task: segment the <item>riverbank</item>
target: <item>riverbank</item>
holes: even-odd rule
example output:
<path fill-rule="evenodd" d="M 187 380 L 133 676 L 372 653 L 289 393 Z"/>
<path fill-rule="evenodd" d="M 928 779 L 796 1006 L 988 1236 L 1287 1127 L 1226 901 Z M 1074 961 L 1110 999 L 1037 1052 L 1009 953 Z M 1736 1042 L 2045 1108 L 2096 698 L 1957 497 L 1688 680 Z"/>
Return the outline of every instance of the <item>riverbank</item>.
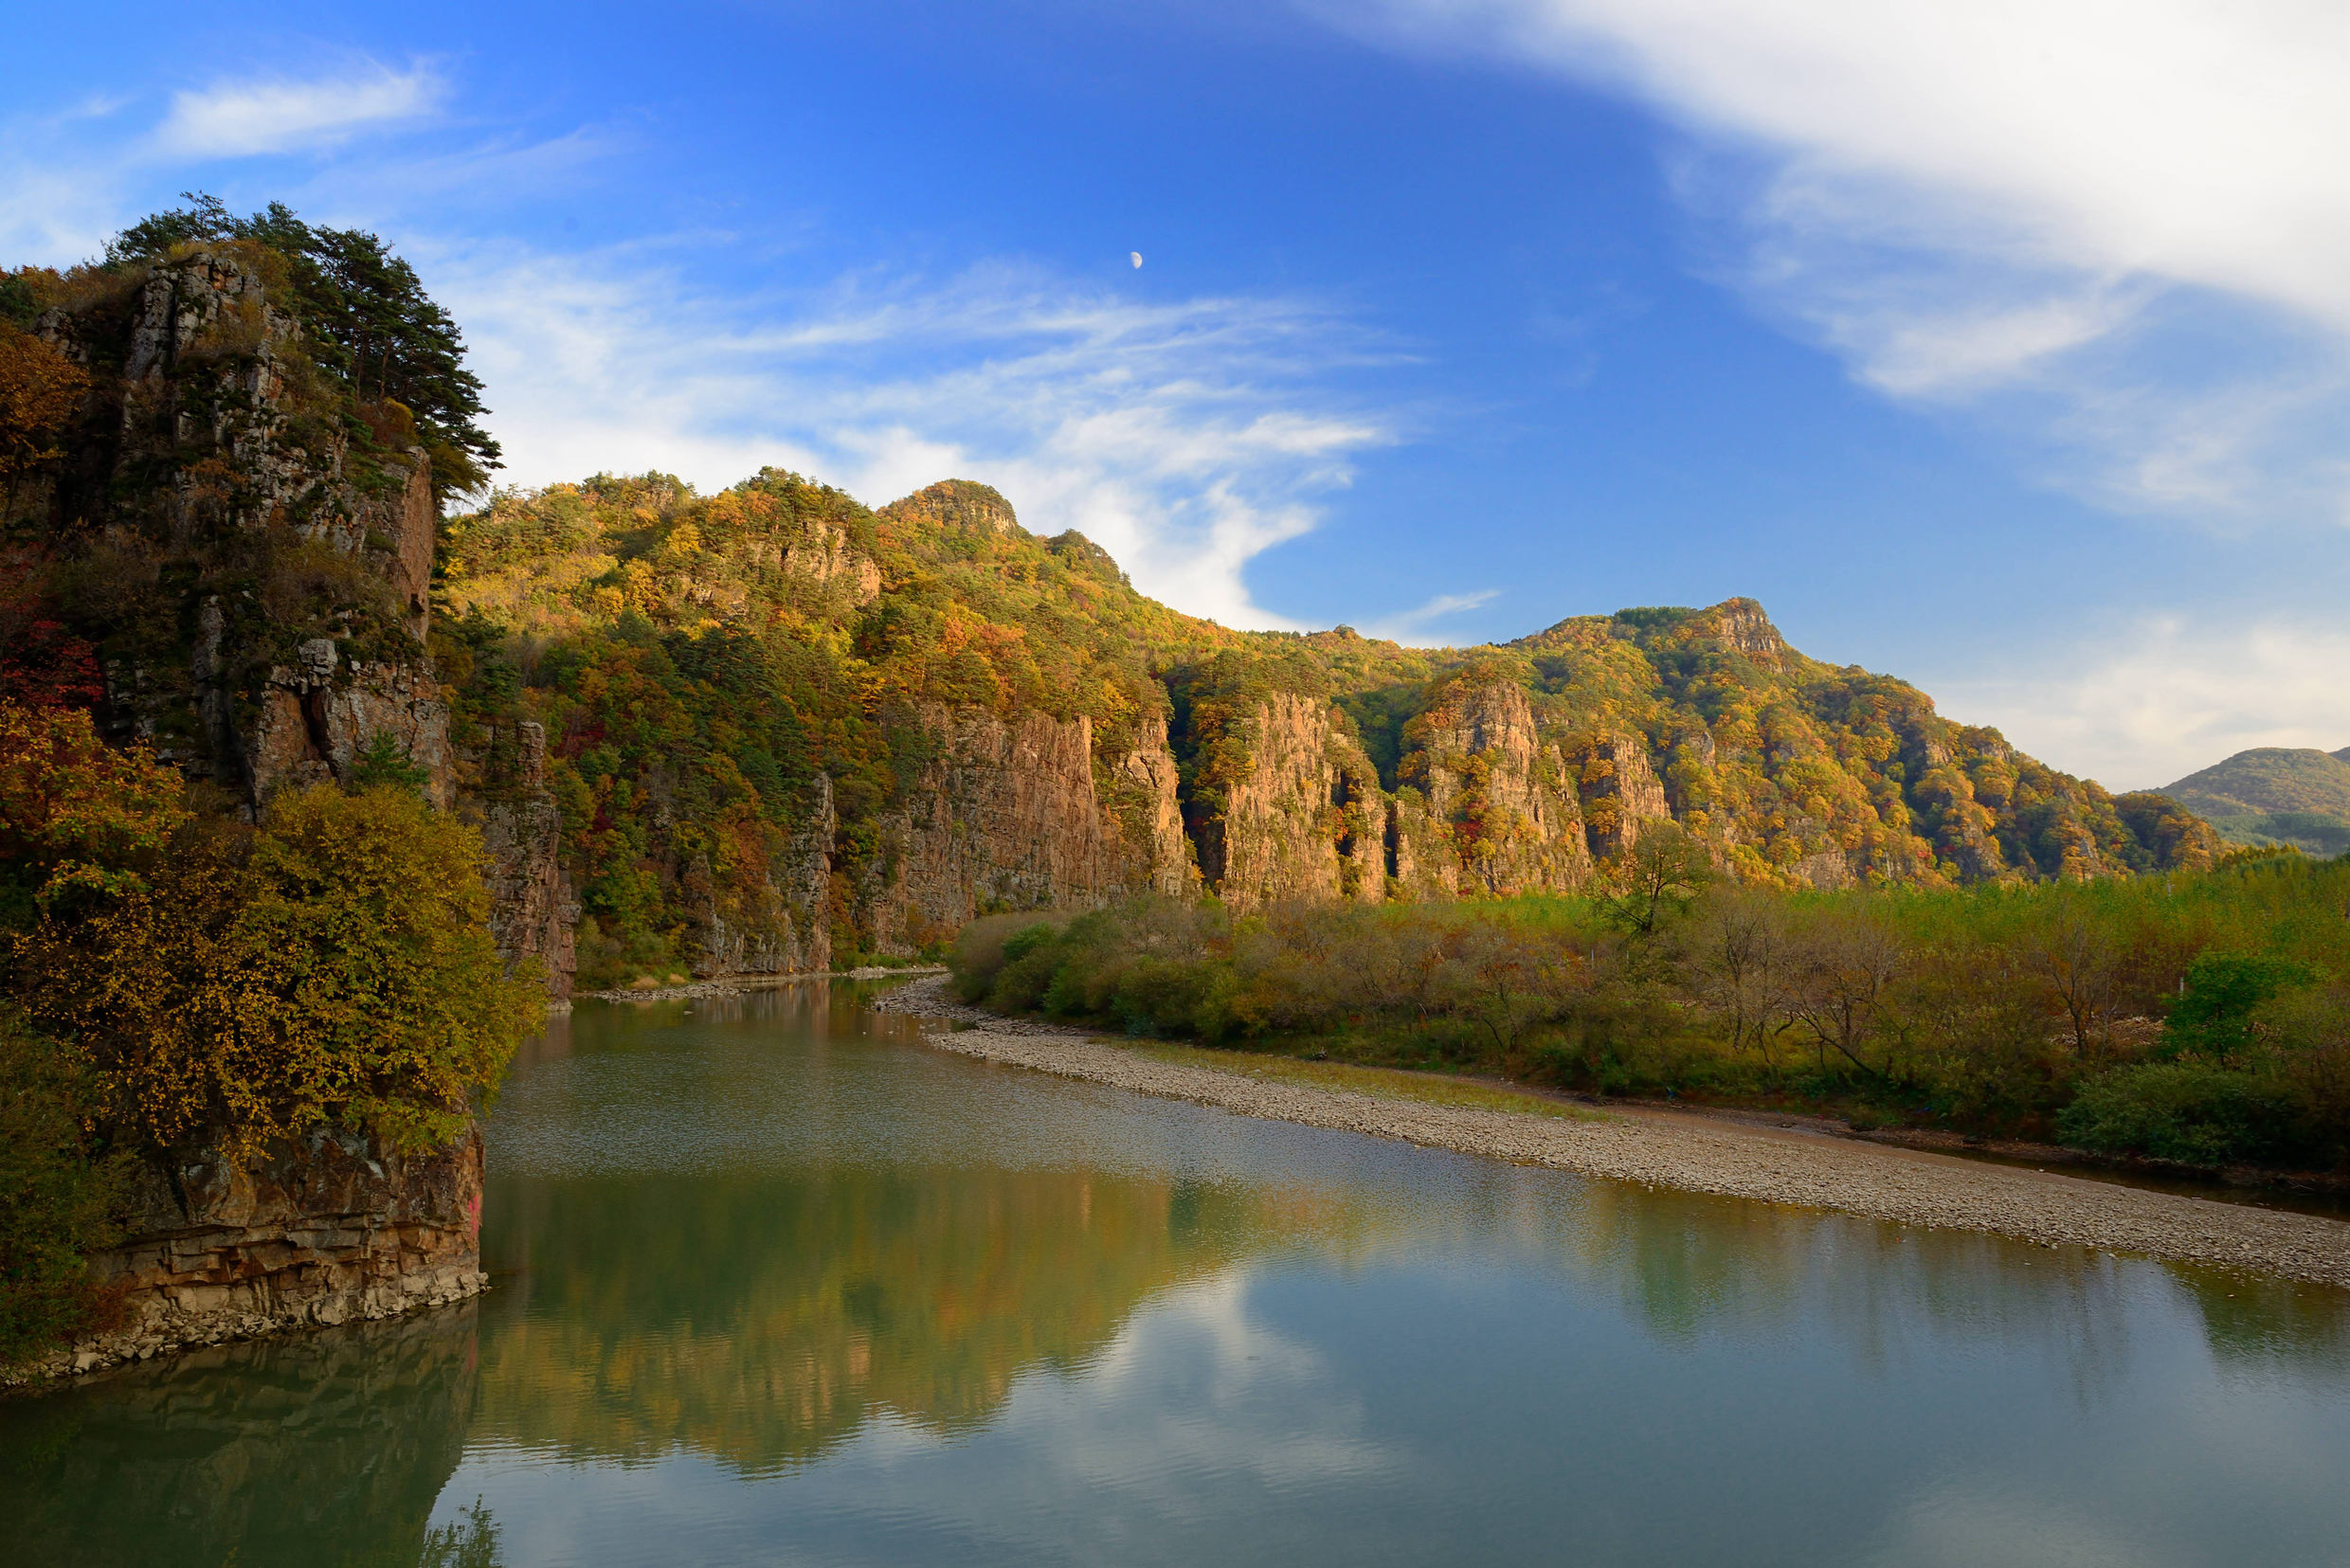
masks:
<path fill-rule="evenodd" d="M 819 980 L 869 980 L 944 975 L 945 965 L 927 964 L 899 966 L 871 965 L 846 969 L 778 974 L 737 973 L 672 985 L 613 988 L 577 993 L 578 998 L 613 1001 L 652 1001 L 701 998 Z"/>
<path fill-rule="evenodd" d="M 1350 1131 L 1638 1184 L 1838 1211 L 1901 1223 L 1999 1235 L 2045 1246 L 2073 1246 L 2255 1271 L 2350 1289 L 2350 1224 L 2316 1217 L 2238 1205 L 1796 1130 L 1640 1107 L 1571 1119 L 1444 1106 L 1170 1063 L 1102 1040 L 1094 1033 L 1038 1020 L 999 1018 L 955 1002 L 940 976 L 895 989 L 875 1000 L 878 1009 L 967 1027 L 933 1031 L 929 1043 L 964 1054 L 1271 1119 Z"/>

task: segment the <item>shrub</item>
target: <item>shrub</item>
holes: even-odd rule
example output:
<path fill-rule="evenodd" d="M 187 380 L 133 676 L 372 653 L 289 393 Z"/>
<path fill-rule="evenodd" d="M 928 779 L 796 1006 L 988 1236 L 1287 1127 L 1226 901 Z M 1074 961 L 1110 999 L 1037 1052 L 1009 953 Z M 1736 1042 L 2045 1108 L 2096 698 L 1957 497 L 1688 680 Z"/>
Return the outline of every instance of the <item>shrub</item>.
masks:
<path fill-rule="evenodd" d="M 996 972 L 987 993 L 988 1005 L 1001 1011 L 1022 1012 L 1035 1010 L 1044 1000 L 1061 960 L 1058 947 L 1058 933 L 1051 924 L 1036 923 L 1017 932 L 1002 945 L 1002 965 Z"/>
<path fill-rule="evenodd" d="M 521 1040 L 543 1018 L 543 992 L 534 974 L 508 975 L 488 933 L 479 835 L 402 788 L 384 786 L 351 796 L 326 786 L 278 797 L 256 830 L 209 820 L 185 828 L 153 872 L 136 881 L 47 895 L 41 924 L 17 944 L 21 991 L 36 1022 L 76 1041 L 98 1068 L 104 1119 L 125 1142 L 160 1151 L 218 1138 L 233 1156 L 325 1121 L 370 1131 L 405 1149 L 441 1144 L 464 1125 L 471 1096 L 494 1086 Z"/>
<path fill-rule="evenodd" d="M 966 925 L 950 946 L 948 956 L 954 989 L 966 1002 L 983 1001 L 1005 963 L 1007 944 L 1017 935 L 1039 928 L 1053 929 L 1061 917 L 1034 911 L 985 915 Z"/>
<path fill-rule="evenodd" d="M 0 1008 L 0 1365 L 18 1361 L 52 1343 L 71 1339 L 89 1325 L 100 1303 L 86 1273 L 86 1255 L 117 1239 L 116 1213 L 127 1178 L 127 1158 L 99 1153 L 87 1126 L 98 1102 L 92 1075 L 68 1049 L 33 1032 L 13 1008 Z"/>
<path fill-rule="evenodd" d="M 2068 1144 L 2095 1152 L 2142 1155 L 2205 1165 L 2289 1162 L 2303 1150 L 2301 1106 L 2288 1086 L 2270 1074 L 2232 1071 L 2206 1061 L 2148 1063 L 2116 1070 L 2086 1082 L 2058 1118 L 2058 1129 Z"/>

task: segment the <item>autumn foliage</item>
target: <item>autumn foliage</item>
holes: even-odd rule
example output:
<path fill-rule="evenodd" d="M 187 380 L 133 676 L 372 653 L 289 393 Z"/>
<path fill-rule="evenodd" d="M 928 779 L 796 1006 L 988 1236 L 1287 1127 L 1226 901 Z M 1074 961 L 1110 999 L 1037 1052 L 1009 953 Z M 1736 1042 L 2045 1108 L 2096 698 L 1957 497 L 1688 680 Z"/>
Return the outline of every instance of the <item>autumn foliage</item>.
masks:
<path fill-rule="evenodd" d="M 105 748 L 81 713 L 0 708 L 0 814 L 20 914 L 9 958 L 9 983 L 35 1025 L 74 1046 L 97 1077 L 96 1119 L 111 1143 L 155 1152 L 212 1143 L 239 1155 L 326 1121 L 376 1133 L 399 1147 L 443 1143 L 464 1124 L 471 1095 L 492 1086 L 544 1006 L 533 975 L 508 976 L 489 935 L 478 835 L 407 790 L 386 785 L 352 795 L 326 787 L 279 795 L 256 827 L 188 812 L 177 775 L 144 754 Z"/>
<path fill-rule="evenodd" d="M 0 481 L 10 484 L 33 467 L 62 455 L 56 441 L 70 423 L 90 382 L 88 374 L 43 339 L 0 320 Z"/>

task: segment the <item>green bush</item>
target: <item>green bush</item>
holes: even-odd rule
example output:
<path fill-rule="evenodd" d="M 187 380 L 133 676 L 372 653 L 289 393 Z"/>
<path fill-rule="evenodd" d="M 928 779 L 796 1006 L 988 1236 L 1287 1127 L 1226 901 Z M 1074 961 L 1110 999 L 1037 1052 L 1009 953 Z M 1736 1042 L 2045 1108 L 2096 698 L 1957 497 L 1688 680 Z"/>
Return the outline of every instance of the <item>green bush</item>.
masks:
<path fill-rule="evenodd" d="M 1043 1001 L 1060 962 L 1058 946 L 1058 932 L 1049 924 L 1038 923 L 1015 933 L 1002 945 L 1002 963 L 987 992 L 988 1005 L 1002 1012 L 1032 1012 Z"/>
<path fill-rule="evenodd" d="M 1014 937 L 1040 928 L 1051 930 L 1062 917 L 1031 911 L 985 915 L 964 926 L 947 952 L 953 989 L 965 1002 L 977 1003 L 985 1000 L 998 973 L 1007 961 L 1006 947 Z"/>
<path fill-rule="evenodd" d="M 1649 892 L 1628 914 L 1623 896 L 1540 897 L 1436 904 L 1277 906 L 1238 918 L 1216 903 L 1145 896 L 1071 918 L 1008 914 L 975 923 L 955 944 L 954 966 L 961 994 L 1003 1009 L 1093 1020 L 1131 1034 L 1259 1050 L 1310 1050 L 1353 1060 L 1525 1077 L 1603 1093 L 1800 1103 L 1872 1124 L 1931 1125 L 2199 1162 L 2350 1168 L 2350 866 L 2287 856 L 2196 874 L 1922 892 L 1874 889 L 1811 894 L 1712 884 L 1658 853 Z"/>
<path fill-rule="evenodd" d="M 2208 1062 L 2190 1060 L 2139 1065 L 2114 1071 L 2086 1082 L 2058 1118 L 2058 1130 L 2069 1144 L 2098 1153 L 2141 1155 L 2204 1165 L 2293 1162 L 2307 1145 L 2302 1127 L 2304 1108 L 2288 1085 L 2270 1074 L 2232 1071 Z"/>
<path fill-rule="evenodd" d="M 116 1215 L 128 1176 L 127 1158 L 96 1150 L 85 1127 L 98 1104 L 91 1073 L 66 1047 L 34 1033 L 12 1008 L 0 1010 L 0 1364 L 16 1361 L 54 1343 L 68 1341 L 88 1326 L 100 1303 L 87 1275 L 86 1255 L 117 1239 Z"/>
<path fill-rule="evenodd" d="M 2253 1043 L 2253 1015 L 2285 991 L 2311 983 L 2316 977 L 2308 964 L 2279 957 L 2229 952 L 2207 952 L 2196 958 L 2186 968 L 2183 991 L 2164 1020 L 2163 1044 L 2173 1054 L 2197 1054 L 2223 1060 L 2240 1054 Z"/>

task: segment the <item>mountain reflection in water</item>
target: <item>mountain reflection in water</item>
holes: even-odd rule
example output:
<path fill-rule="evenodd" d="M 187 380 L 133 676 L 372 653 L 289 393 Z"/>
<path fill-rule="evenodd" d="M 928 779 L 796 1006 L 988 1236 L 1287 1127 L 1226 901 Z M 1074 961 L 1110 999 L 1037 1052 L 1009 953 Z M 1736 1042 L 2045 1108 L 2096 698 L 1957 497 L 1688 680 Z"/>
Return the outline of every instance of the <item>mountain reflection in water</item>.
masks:
<path fill-rule="evenodd" d="M 237 1564 L 1035 1560 L 1799 1562 L 2334 1560 L 2350 1531 L 2350 1313 L 2339 1292 L 1568 1177 L 1137 1097 L 928 1051 L 840 988 L 804 987 L 696 1003 L 584 1008 L 536 1046 L 494 1113 L 486 1246 L 497 1287 L 476 1307 L 208 1353 L 0 1407 L 0 1508 L 43 1562 Z"/>

